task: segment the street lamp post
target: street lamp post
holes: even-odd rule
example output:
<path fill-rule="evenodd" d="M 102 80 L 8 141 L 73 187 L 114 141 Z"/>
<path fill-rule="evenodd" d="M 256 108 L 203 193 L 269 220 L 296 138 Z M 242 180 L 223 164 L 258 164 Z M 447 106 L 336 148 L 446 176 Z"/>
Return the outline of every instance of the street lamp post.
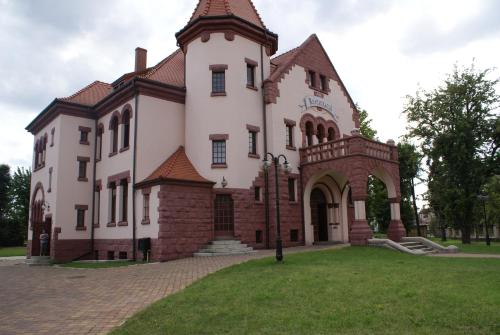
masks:
<path fill-rule="evenodd" d="M 490 246 L 490 238 L 489 234 L 487 221 L 486 206 L 485 207 L 486 202 L 489 198 L 490 197 L 486 194 L 479 194 L 477 197 L 479 200 L 483 202 L 484 223 L 485 227 L 485 234 L 486 242 L 487 246 Z"/>
<path fill-rule="evenodd" d="M 275 175 L 276 207 L 276 258 L 277 262 L 283 262 L 283 255 L 281 234 L 280 219 L 280 209 L 279 194 L 278 171 L 278 167 L 280 164 L 280 159 L 283 158 L 284 160 L 284 164 L 285 172 L 288 173 L 291 171 L 291 167 L 286 157 L 282 154 L 275 156 L 271 153 L 266 153 L 265 157 L 263 161 L 265 170 L 268 170 L 271 165 L 274 164 Z M 268 159 L 269 156 L 271 159 L 271 163 Z"/>

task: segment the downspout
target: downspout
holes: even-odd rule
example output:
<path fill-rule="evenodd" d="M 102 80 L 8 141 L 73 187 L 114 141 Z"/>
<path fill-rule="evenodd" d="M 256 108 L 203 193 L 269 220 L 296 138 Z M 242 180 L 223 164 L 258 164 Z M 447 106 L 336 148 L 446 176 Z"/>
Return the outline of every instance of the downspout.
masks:
<path fill-rule="evenodd" d="M 304 196 L 303 177 L 303 169 L 301 166 L 297 169 L 299 169 L 300 177 L 300 187 L 301 193 L 300 191 L 301 197 L 301 214 L 302 228 L 302 232 L 304 246 L 306 244 L 305 237 L 305 217 L 304 200 Z"/>
<path fill-rule="evenodd" d="M 95 204 L 96 182 L 96 166 L 97 161 L 96 157 L 97 149 L 98 125 L 98 119 L 96 116 L 95 122 L 95 126 L 94 147 L 94 154 L 93 171 L 93 175 L 92 198 L 92 207 L 91 230 L 91 244 L 89 253 L 90 255 L 94 254 L 93 258 L 96 258 L 95 251 L 94 253 L 95 247 L 95 241 L 94 243 L 95 237 Z"/>
<path fill-rule="evenodd" d="M 264 65 L 263 46 L 261 43 L 260 47 L 261 65 L 261 83 L 262 105 L 263 126 L 264 148 L 264 157 L 266 156 L 268 151 L 267 134 L 267 126 L 266 107 L 264 87 Z M 265 209 L 265 218 L 266 240 L 266 249 L 270 248 L 270 230 L 269 199 L 269 184 L 268 171 L 264 168 L 264 183 L 265 193 L 264 197 Z"/>
<path fill-rule="evenodd" d="M 135 96 L 135 108 L 134 131 L 134 139 L 133 162 L 132 185 L 132 196 L 133 194 L 132 201 L 132 220 L 133 224 L 132 229 L 133 229 L 132 234 L 133 246 L 132 251 L 133 249 L 133 259 L 135 262 L 137 258 L 136 241 L 136 180 L 137 146 L 138 123 L 139 111 L 139 93 L 137 92 Z"/>

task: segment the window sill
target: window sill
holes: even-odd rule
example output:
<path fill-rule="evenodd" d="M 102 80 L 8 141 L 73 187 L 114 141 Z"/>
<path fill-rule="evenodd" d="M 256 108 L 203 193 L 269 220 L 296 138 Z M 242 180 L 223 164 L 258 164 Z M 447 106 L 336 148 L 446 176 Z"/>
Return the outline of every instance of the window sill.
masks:
<path fill-rule="evenodd" d="M 34 169 L 33 172 L 36 172 L 44 168 L 45 167 L 45 163 L 43 163 L 43 164 Z"/>
<path fill-rule="evenodd" d="M 109 152 L 109 157 L 112 157 L 117 155 L 117 152 L 111 152 L 110 154 Z"/>
<path fill-rule="evenodd" d="M 96 228 L 100 228 L 100 224 L 98 222 L 96 225 L 95 223 L 93 227 Z"/>
<path fill-rule="evenodd" d="M 78 180 L 78 182 L 88 182 L 88 178 L 83 178 L 79 177 Z"/>
<path fill-rule="evenodd" d="M 212 92 L 211 95 L 211 97 L 218 97 L 227 96 L 226 92 Z"/>
<path fill-rule="evenodd" d="M 87 227 L 85 226 L 83 227 L 76 227 L 76 231 L 86 231 L 87 229 Z"/>
<path fill-rule="evenodd" d="M 287 150 L 296 151 L 297 151 L 297 148 L 293 146 L 288 146 L 287 144 L 286 148 Z"/>
<path fill-rule="evenodd" d="M 249 89 L 256 91 L 258 91 L 258 88 L 256 86 L 248 85 L 247 83 L 246 87 Z"/>
<path fill-rule="evenodd" d="M 148 219 L 149 220 L 144 220 L 144 218 L 141 222 L 142 225 L 150 225 L 150 220 Z"/>
<path fill-rule="evenodd" d="M 309 88 L 315 91 L 316 92 L 326 95 L 328 95 L 330 91 L 331 90 L 323 90 L 319 87 L 316 87 L 309 85 Z M 320 97 L 323 98 L 323 96 Z"/>
<path fill-rule="evenodd" d="M 228 168 L 227 164 L 212 164 L 211 168 L 214 169 L 224 169 Z"/>
<path fill-rule="evenodd" d="M 119 152 L 121 153 L 126 151 L 129 150 L 130 147 L 128 145 L 127 147 L 121 148 Z"/>
<path fill-rule="evenodd" d="M 128 226 L 128 222 L 126 221 L 120 221 L 122 222 L 118 222 L 118 226 L 122 227 L 127 226 Z"/>
<path fill-rule="evenodd" d="M 98 158 L 96 158 L 95 162 L 98 163 L 101 161 L 101 158 L 96 159 Z"/>
<path fill-rule="evenodd" d="M 90 145 L 90 142 L 89 141 L 80 141 L 80 143 L 79 141 L 80 145 L 88 145 L 86 146 Z"/>
<path fill-rule="evenodd" d="M 261 158 L 260 155 L 251 153 L 248 153 L 248 157 L 251 158 L 255 159 L 259 159 Z"/>
<path fill-rule="evenodd" d="M 107 224 L 107 227 L 116 227 L 116 223 L 115 222 L 111 222 Z"/>

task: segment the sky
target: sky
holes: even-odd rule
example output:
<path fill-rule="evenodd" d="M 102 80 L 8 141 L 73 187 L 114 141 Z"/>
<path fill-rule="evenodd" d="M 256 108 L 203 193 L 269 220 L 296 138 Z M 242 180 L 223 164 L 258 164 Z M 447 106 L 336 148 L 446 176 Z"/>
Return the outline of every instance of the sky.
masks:
<path fill-rule="evenodd" d="M 402 114 L 406 95 L 415 93 L 419 87 L 430 90 L 438 86 L 455 65 L 464 66 L 474 63 L 480 69 L 500 67 L 500 1 L 493 0 L 253 0 L 268 29 L 279 35 L 279 54 L 299 45 L 311 34 L 317 34 L 354 101 L 368 111 L 381 141 L 397 140 L 405 133 L 406 121 Z M 0 0 L 0 121 L 0 162 L 14 167 L 31 165 L 33 138 L 25 129 L 26 125 L 56 97 L 67 97 L 95 80 L 112 82 L 122 74 L 134 70 L 134 49 L 138 46 L 148 49 L 148 66 L 154 65 L 176 49 L 175 33 L 187 23 L 198 1 L 192 0 Z M 496 68 L 492 74 L 500 78 L 500 71 Z M 421 185 L 418 194 L 425 190 Z"/>

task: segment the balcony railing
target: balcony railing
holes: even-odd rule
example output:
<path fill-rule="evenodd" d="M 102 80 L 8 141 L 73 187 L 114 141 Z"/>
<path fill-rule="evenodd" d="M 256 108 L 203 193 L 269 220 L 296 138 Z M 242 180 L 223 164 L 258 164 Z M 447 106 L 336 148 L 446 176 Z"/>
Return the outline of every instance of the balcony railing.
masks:
<path fill-rule="evenodd" d="M 396 162 L 398 161 L 397 147 L 391 144 L 386 144 L 364 138 L 360 136 L 351 136 L 339 140 L 331 141 L 315 145 L 300 149 L 301 164 L 305 164 L 357 155 L 367 156 L 373 158 Z"/>

